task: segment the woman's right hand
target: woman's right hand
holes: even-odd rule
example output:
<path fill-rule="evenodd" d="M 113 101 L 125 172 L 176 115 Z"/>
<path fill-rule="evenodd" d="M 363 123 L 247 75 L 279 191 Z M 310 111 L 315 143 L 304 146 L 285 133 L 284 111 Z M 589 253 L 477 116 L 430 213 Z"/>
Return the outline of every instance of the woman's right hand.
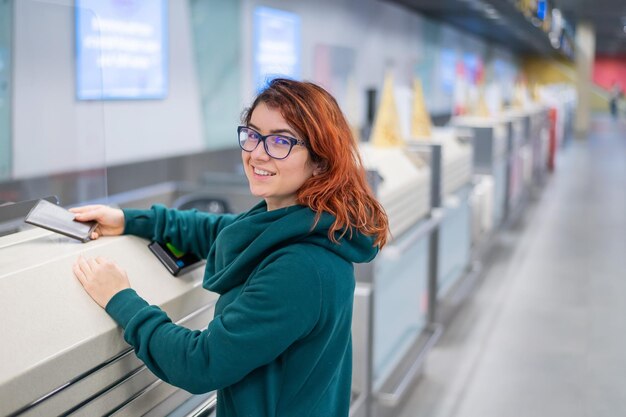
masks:
<path fill-rule="evenodd" d="M 120 209 L 113 208 L 103 205 L 89 205 L 68 209 L 75 214 L 75 220 L 84 222 L 89 221 L 94 221 L 98 223 L 92 234 L 90 239 L 96 239 L 101 236 L 109 236 L 120 235 L 124 232 L 125 221 L 123 211 Z"/>

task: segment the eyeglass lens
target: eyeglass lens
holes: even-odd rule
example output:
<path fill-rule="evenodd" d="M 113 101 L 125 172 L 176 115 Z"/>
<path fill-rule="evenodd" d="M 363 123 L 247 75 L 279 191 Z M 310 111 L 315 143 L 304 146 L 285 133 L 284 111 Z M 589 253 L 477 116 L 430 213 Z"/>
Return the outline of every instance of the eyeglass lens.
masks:
<path fill-rule="evenodd" d="M 265 137 L 264 142 L 266 152 L 272 157 L 278 159 L 282 159 L 288 156 L 293 145 L 290 139 L 280 135 L 270 135 Z M 251 129 L 243 127 L 239 132 L 239 142 L 242 149 L 249 152 L 253 151 L 263 139 L 259 133 Z"/>

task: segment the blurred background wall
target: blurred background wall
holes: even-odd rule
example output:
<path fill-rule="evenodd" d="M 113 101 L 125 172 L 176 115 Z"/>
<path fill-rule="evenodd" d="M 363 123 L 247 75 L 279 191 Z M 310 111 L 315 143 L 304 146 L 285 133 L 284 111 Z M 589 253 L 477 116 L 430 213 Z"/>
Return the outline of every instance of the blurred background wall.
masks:
<path fill-rule="evenodd" d="M 521 66 L 512 52 L 446 25 L 407 11 L 400 6 L 375 0 L 273 1 L 240 0 L 226 1 L 173 0 L 164 2 L 166 25 L 167 95 L 158 99 L 114 100 L 78 100 L 76 96 L 75 33 L 75 12 L 70 1 L 53 2 L 34 0 L 0 3 L 3 8 L 0 36 L 1 77 L 5 79 L 0 114 L 0 179 L 20 180 L 106 166 L 112 166 L 234 147 L 234 131 L 243 108 L 250 103 L 259 86 L 255 79 L 258 51 L 255 15 L 262 7 L 289 14 L 298 21 L 299 44 L 294 57 L 298 62 L 298 77 L 320 83 L 334 94 L 352 123 L 362 127 L 367 121 L 367 91 L 380 89 L 385 73 L 392 72 L 398 91 L 410 89 L 414 76 L 422 79 L 428 110 L 435 115 L 448 115 L 452 112 L 455 83 L 462 76 L 470 83 L 497 82 L 506 96 L 510 93 Z"/>

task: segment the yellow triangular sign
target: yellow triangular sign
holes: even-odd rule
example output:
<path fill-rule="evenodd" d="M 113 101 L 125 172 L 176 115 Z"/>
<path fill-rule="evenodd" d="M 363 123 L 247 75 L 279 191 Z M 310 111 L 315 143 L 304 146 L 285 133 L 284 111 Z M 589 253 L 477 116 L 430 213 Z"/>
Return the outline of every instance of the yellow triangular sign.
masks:
<path fill-rule="evenodd" d="M 491 116 L 491 113 L 488 106 L 486 101 L 484 89 L 482 87 L 479 94 L 479 96 L 474 115 L 477 116 L 483 117 L 487 117 Z"/>
<path fill-rule="evenodd" d="M 404 142 L 401 135 L 399 118 L 393 91 L 393 78 L 390 72 L 385 77 L 381 99 L 372 130 L 370 141 L 374 146 L 381 147 L 403 146 Z"/>
<path fill-rule="evenodd" d="M 418 77 L 414 81 L 414 92 L 412 113 L 411 120 L 411 134 L 412 138 L 429 138 L 431 135 L 432 122 L 429 114 L 426 108 L 423 93 L 422 84 Z"/>
<path fill-rule="evenodd" d="M 541 88 L 539 84 L 540 83 L 535 83 L 532 88 L 532 101 L 536 102 L 540 102 L 541 100 L 541 94 L 540 90 Z"/>
<path fill-rule="evenodd" d="M 512 105 L 513 108 L 518 109 L 522 109 L 526 106 L 525 93 L 525 88 L 521 82 L 516 82 L 514 86 Z"/>

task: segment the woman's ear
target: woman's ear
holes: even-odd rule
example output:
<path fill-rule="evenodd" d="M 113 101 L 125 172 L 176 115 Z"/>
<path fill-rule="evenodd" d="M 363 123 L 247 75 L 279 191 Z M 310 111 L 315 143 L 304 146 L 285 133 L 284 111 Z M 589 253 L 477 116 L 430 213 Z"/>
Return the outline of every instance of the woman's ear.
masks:
<path fill-rule="evenodd" d="M 325 161 L 321 161 L 316 163 L 313 171 L 313 176 L 315 176 L 319 175 L 323 173 L 327 170 L 327 162 Z"/>

